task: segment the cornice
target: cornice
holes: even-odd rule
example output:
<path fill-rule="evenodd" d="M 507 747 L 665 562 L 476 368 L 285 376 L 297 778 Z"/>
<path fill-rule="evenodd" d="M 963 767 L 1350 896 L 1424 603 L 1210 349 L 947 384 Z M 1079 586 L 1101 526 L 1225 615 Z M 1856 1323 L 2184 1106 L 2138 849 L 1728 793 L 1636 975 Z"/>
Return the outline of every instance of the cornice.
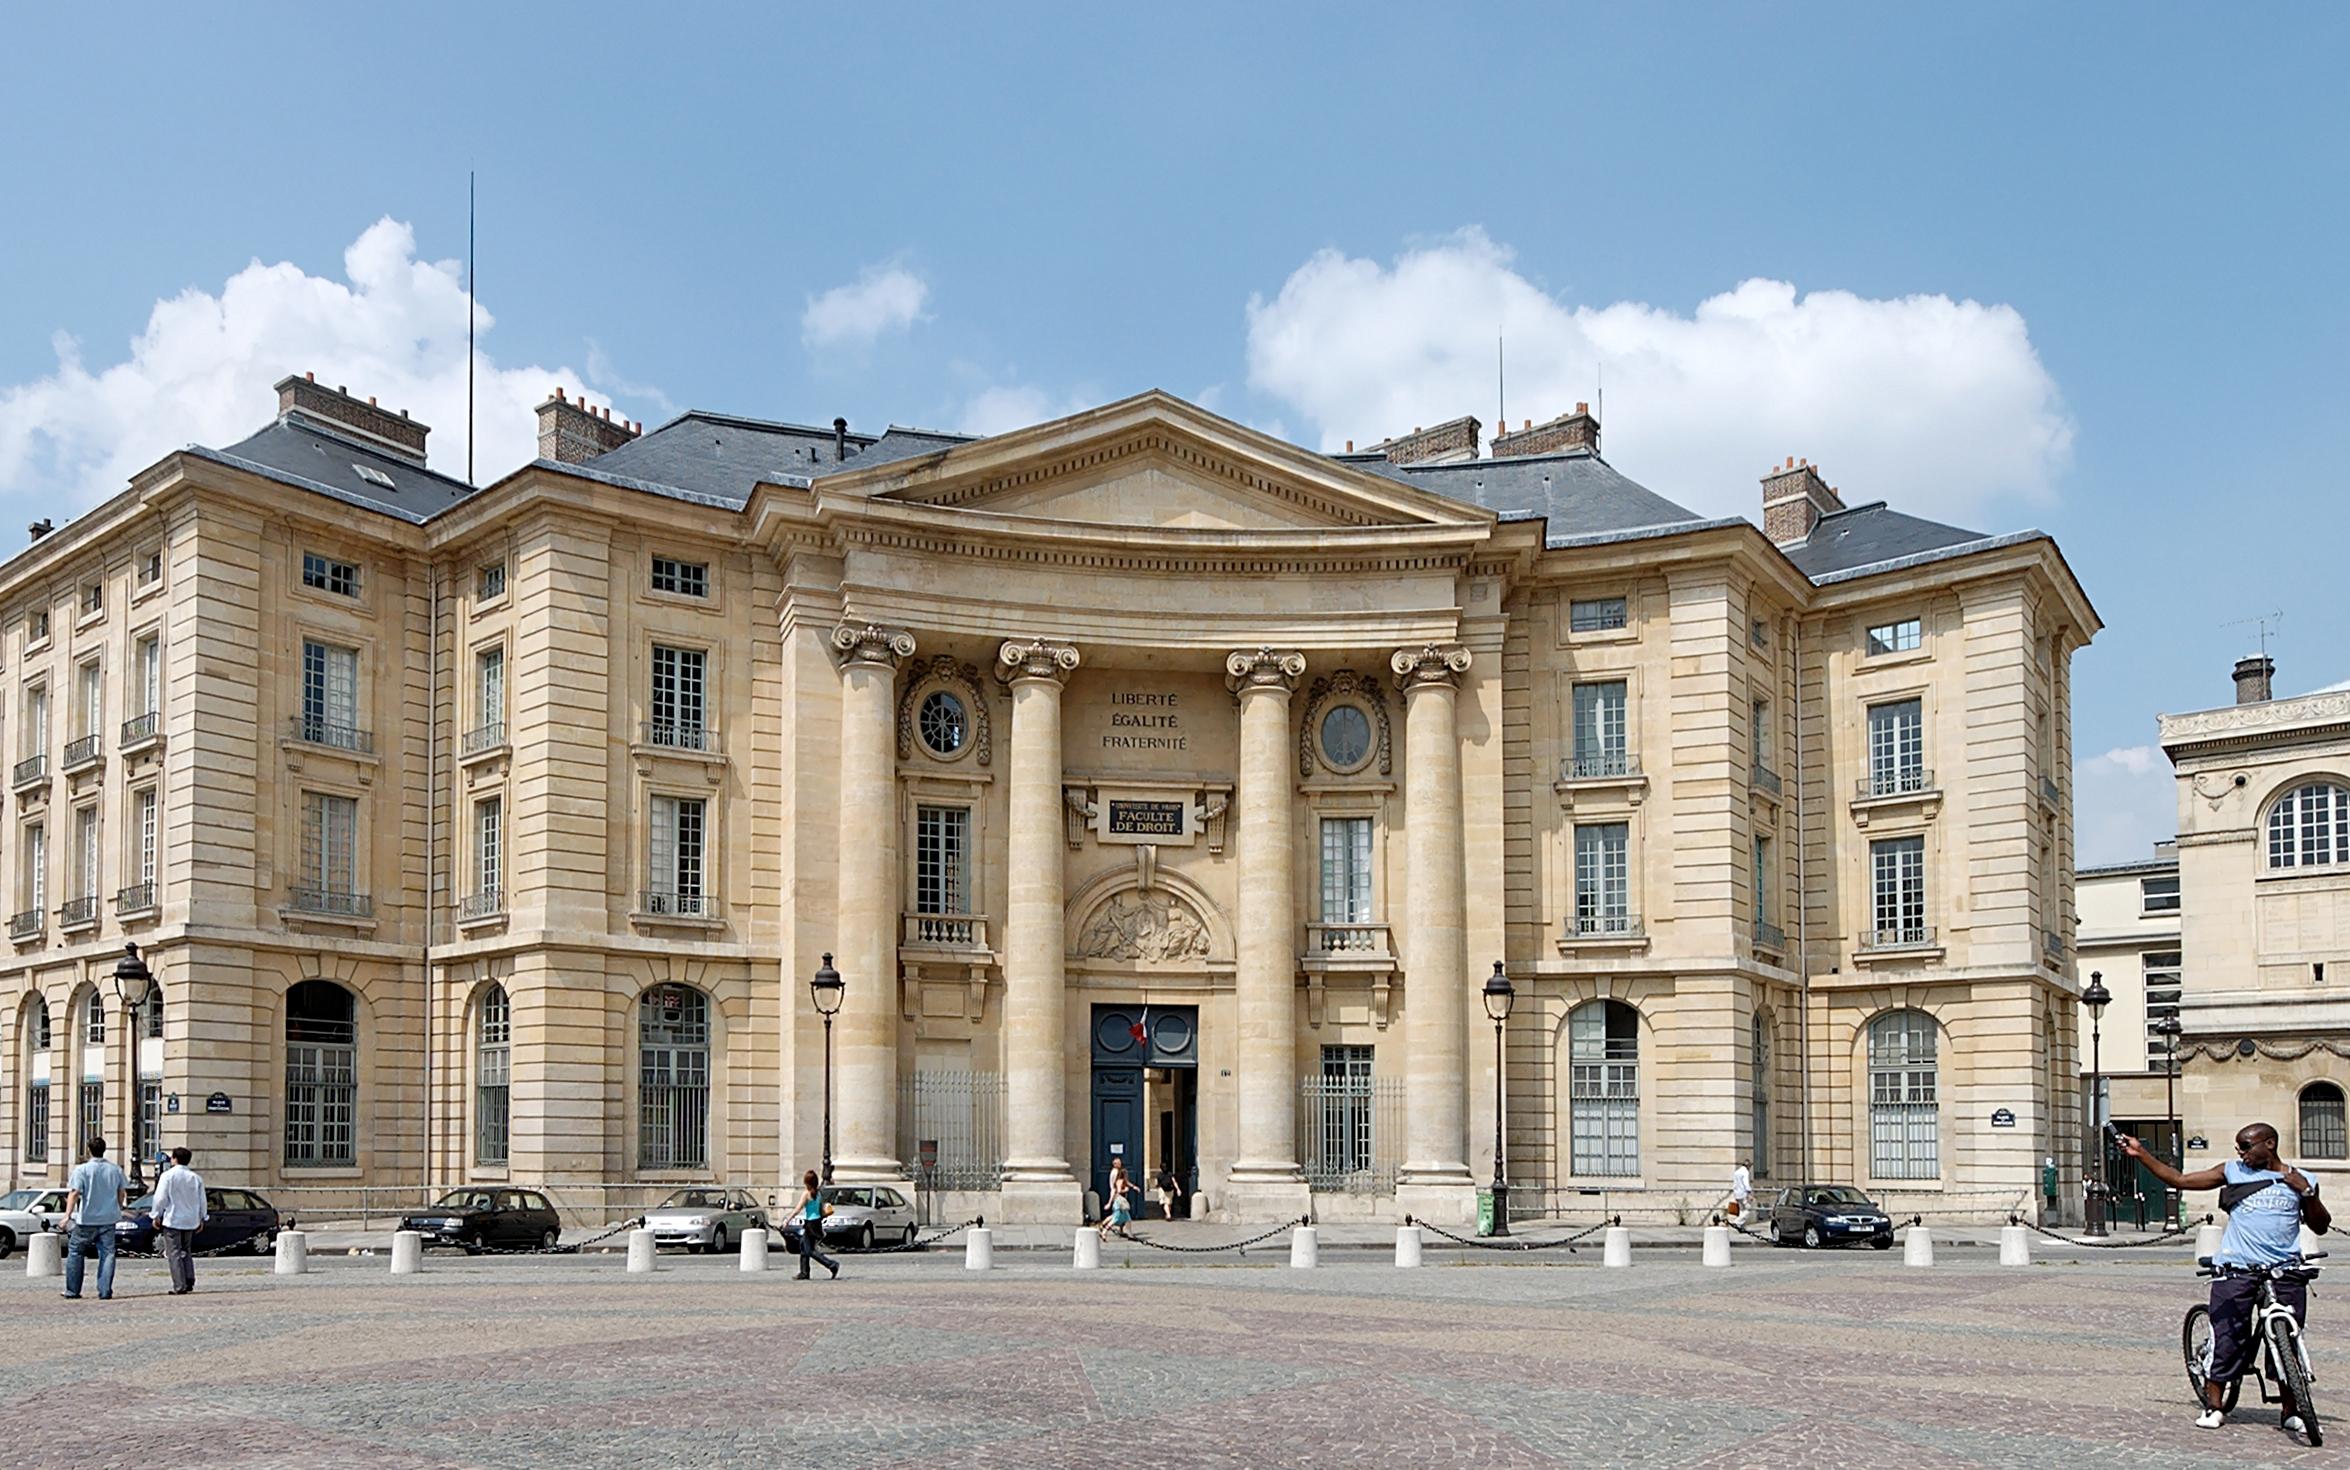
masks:
<path fill-rule="evenodd" d="M 1460 572 L 1489 535 L 1481 526 L 1375 527 L 1269 531 L 1235 531 L 1095 525 L 865 501 L 825 502 L 839 545 L 885 552 L 1040 565 L 1112 573 L 1156 572 L 1221 575 L 1314 570 L 1337 566 L 1364 572 Z"/>
<path fill-rule="evenodd" d="M 2164 747 L 2239 747 L 2285 743 L 2350 732 L 2350 690 L 2339 690 L 2259 703 L 2159 716 L 2159 738 Z"/>

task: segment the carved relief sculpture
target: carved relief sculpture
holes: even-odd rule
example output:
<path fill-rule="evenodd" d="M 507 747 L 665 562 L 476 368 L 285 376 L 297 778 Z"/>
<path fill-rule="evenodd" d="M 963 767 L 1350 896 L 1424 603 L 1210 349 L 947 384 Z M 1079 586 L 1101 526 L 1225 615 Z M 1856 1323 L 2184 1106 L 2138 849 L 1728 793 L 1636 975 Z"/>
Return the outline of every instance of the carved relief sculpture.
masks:
<path fill-rule="evenodd" d="M 1399 649 L 1392 656 L 1390 662 L 1398 689 L 1408 695 L 1418 688 L 1436 685 L 1457 685 L 1459 676 L 1470 668 L 1472 660 L 1469 650 L 1457 644 L 1428 644 L 1420 647 Z"/>
<path fill-rule="evenodd" d="M 962 695 L 971 723 L 972 757 L 980 767 L 991 765 L 992 745 L 991 721 L 986 700 L 981 696 L 978 667 L 942 653 L 917 666 L 902 692 L 897 711 L 896 732 L 896 754 L 901 762 L 910 758 L 917 746 L 917 715 L 921 701 L 931 690 L 949 685 Z"/>
<path fill-rule="evenodd" d="M 1393 775 L 1391 726 L 1384 696 L 1376 681 L 1349 669 L 1313 681 L 1299 734 L 1299 772 L 1301 779 L 1310 778 L 1320 757 L 1318 732 L 1325 707 L 1340 699 L 1360 702 L 1368 711 L 1374 731 L 1375 763 L 1379 776 Z"/>
<path fill-rule="evenodd" d="M 1209 928 L 1189 904 L 1165 893 L 1130 891 L 1114 895 L 1097 909 L 1078 936 L 1077 958 L 1161 963 L 1208 959 L 1210 951 Z"/>

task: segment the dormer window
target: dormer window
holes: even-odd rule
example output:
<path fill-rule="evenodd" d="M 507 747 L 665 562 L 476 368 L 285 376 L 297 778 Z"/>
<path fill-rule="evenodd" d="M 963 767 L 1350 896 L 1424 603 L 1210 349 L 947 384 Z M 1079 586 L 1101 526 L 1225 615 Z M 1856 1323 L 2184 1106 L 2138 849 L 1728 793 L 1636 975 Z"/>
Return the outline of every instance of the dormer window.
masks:
<path fill-rule="evenodd" d="M 50 623 L 50 615 L 46 609 L 37 609 L 27 614 L 25 633 L 27 644 L 38 644 L 48 640 L 51 632 Z"/>
<path fill-rule="evenodd" d="M 698 599 L 708 597 L 708 567 L 706 563 L 696 563 L 656 555 L 652 560 L 651 586 L 653 591 Z"/>
<path fill-rule="evenodd" d="M 477 586 L 477 601 L 488 602 L 503 596 L 506 590 L 507 568 L 503 561 L 481 565 L 478 571 Z"/>
<path fill-rule="evenodd" d="M 1869 627 L 1866 633 L 1866 654 L 1870 657 L 1917 650 L 1922 644 L 1922 623 L 1920 619 L 1913 618 Z"/>
<path fill-rule="evenodd" d="M 303 557 L 302 580 L 304 586 L 342 597 L 355 598 L 359 595 L 360 571 L 355 564 L 330 558 L 319 554 L 306 552 Z"/>
<path fill-rule="evenodd" d="M 397 486 L 390 476 L 375 468 L 353 462 L 352 467 L 357 476 L 365 483 L 386 490 L 396 490 Z"/>
<path fill-rule="evenodd" d="M 1572 601 L 1570 607 L 1570 631 L 1579 633 L 1626 629 L 1628 625 L 1628 600 L 1623 597 L 1604 598 Z"/>

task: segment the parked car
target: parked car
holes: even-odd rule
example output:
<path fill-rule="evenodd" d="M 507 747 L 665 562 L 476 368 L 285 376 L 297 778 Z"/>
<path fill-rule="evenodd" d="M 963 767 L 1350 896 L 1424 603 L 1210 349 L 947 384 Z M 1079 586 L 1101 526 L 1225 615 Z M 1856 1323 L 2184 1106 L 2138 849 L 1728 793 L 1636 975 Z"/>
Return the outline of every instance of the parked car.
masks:
<path fill-rule="evenodd" d="M 1808 1248 L 1866 1242 L 1877 1249 L 1888 1249 L 1893 1242 L 1893 1220 L 1864 1193 L 1849 1185 L 1812 1185 L 1782 1190 L 1773 1207 L 1770 1221 L 1775 1243 L 1782 1245 L 1799 1243 Z"/>
<path fill-rule="evenodd" d="M 278 1211 L 263 1197 L 248 1190 L 206 1187 L 206 1221 L 191 1243 L 195 1251 L 219 1250 L 232 1246 L 250 1254 L 262 1254 L 274 1248 L 276 1236 L 284 1224 Z M 124 1219 L 116 1226 L 119 1247 L 148 1253 L 156 1248 L 156 1234 L 152 1216 L 154 1197 L 151 1192 L 131 1201 Z"/>
<path fill-rule="evenodd" d="M 6 1258 L 27 1237 L 61 1226 L 52 1226 L 50 1220 L 54 1218 L 61 1222 L 64 1192 L 35 1189 L 19 1189 L 0 1196 L 0 1259 Z M 52 1205 L 51 1209 L 40 1208 L 46 1200 Z"/>
<path fill-rule="evenodd" d="M 912 1244 L 918 1234 L 912 1205 L 900 1191 L 884 1186 L 823 1186 L 818 1197 L 834 1211 L 823 1219 L 823 1238 L 826 1244 L 839 1243 L 869 1250 L 879 1244 Z M 784 1247 L 795 1254 L 799 1249 L 800 1222 L 795 1211 L 784 1227 Z"/>
<path fill-rule="evenodd" d="M 732 1244 L 739 1244 L 746 1229 L 768 1227 L 768 1213 L 745 1190 L 708 1186 L 679 1188 L 645 1214 L 645 1225 L 654 1231 L 656 1246 L 683 1245 L 693 1252 L 723 1252 Z"/>
<path fill-rule="evenodd" d="M 403 1215 L 398 1228 L 422 1234 L 425 1245 L 457 1245 L 473 1255 L 485 1247 L 553 1249 L 559 1242 L 561 1228 L 558 1214 L 544 1195 L 535 1191 L 505 1188 L 467 1187 L 447 1191 L 437 1203 Z"/>

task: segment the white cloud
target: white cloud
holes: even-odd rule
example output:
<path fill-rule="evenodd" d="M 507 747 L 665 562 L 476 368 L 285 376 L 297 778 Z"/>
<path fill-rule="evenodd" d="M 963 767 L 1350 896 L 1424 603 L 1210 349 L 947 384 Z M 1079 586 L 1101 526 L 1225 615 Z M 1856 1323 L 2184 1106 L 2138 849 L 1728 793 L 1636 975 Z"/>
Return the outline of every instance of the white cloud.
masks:
<path fill-rule="evenodd" d="M 2084 865 L 2128 861 L 2150 857 L 2152 844 L 2175 835 L 2177 815 L 2176 780 L 2171 763 L 2158 746 L 2143 745 L 2116 748 L 2076 763 L 2074 787 L 2077 860 Z"/>
<path fill-rule="evenodd" d="M 58 370 L 31 382 L 0 388 L 0 497 L 23 502 L 23 511 L 78 510 L 121 491 L 131 474 L 188 442 L 226 447 L 268 423 L 277 409 L 271 383 L 304 370 L 432 425 L 428 447 L 433 468 L 462 477 L 466 461 L 466 299 L 460 262 L 419 260 L 412 228 L 387 217 L 368 227 L 344 253 L 344 281 L 311 275 L 291 263 L 252 263 L 229 278 L 217 295 L 193 288 L 157 303 L 124 360 L 92 372 L 73 338 L 57 334 Z M 559 383 L 579 384 L 582 376 L 571 368 L 500 368 L 483 352 L 477 356 L 478 478 L 484 484 L 535 456 L 535 406 Z M 477 339 L 486 337 L 494 321 L 485 308 L 477 316 Z"/>
<path fill-rule="evenodd" d="M 956 426 L 959 432 L 980 436 L 1000 434 L 1077 413 L 1099 405 L 1083 394 L 1057 393 L 1032 385 L 997 385 L 979 391 L 967 401 L 959 413 Z"/>
<path fill-rule="evenodd" d="M 926 281 L 901 265 L 867 266 L 852 283 L 835 287 L 808 299 L 801 321 L 803 345 L 810 349 L 869 347 L 886 333 L 905 330 L 920 319 L 930 291 Z"/>
<path fill-rule="evenodd" d="M 1505 333 L 1511 421 L 1547 419 L 1606 390 L 1603 448 L 1611 463 L 1652 488 L 1706 513 L 1758 515 L 1760 474 L 1789 453 L 1811 459 L 1853 504 L 1882 497 L 1914 513 L 1965 520 L 1996 495 L 2043 499 L 2069 460 L 2073 424 L 2015 309 L 1931 294 L 1879 300 L 1755 278 L 1701 302 L 1689 316 L 1631 301 L 1596 307 L 1572 304 L 1519 274 L 1511 251 L 1472 227 L 1438 243 L 1408 250 L 1390 265 L 1322 250 L 1296 269 L 1271 300 L 1253 295 L 1247 307 L 1250 383 L 1302 413 L 1327 451 L 1348 437 L 1364 444 L 1471 412 L 1484 419 L 1496 405 L 1496 332 Z"/>

